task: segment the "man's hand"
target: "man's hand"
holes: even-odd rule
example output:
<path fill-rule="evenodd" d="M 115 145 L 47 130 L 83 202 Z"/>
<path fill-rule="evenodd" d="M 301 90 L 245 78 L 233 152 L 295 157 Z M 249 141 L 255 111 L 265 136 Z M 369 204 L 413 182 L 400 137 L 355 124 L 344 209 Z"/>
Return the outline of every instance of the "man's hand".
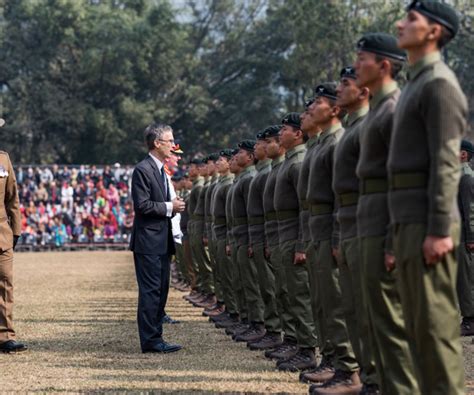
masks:
<path fill-rule="evenodd" d="M 332 250 L 332 254 L 334 258 L 338 259 L 339 255 L 339 250 L 338 248 L 334 248 L 333 246 Z"/>
<path fill-rule="evenodd" d="M 271 255 L 271 253 L 270 248 L 266 246 L 265 248 L 264 246 L 264 251 L 265 257 L 266 259 L 270 259 Z"/>
<path fill-rule="evenodd" d="M 173 212 L 175 213 L 184 211 L 186 206 L 184 201 L 182 198 L 176 197 L 172 202 L 173 208 Z"/>
<path fill-rule="evenodd" d="M 204 246 L 208 246 L 208 238 L 204 237 L 203 240 L 203 244 Z"/>
<path fill-rule="evenodd" d="M 471 252 L 474 250 L 474 243 L 466 243 L 466 249 Z"/>
<path fill-rule="evenodd" d="M 20 236 L 18 236 L 14 235 L 13 238 L 13 250 L 14 250 L 16 246 Z"/>
<path fill-rule="evenodd" d="M 440 261 L 445 255 L 454 249 L 454 245 L 451 237 L 426 236 L 423 245 L 423 252 L 425 260 L 427 265 L 433 265 Z"/>
<path fill-rule="evenodd" d="M 248 252 L 248 257 L 251 258 L 254 256 L 253 248 L 250 245 L 248 248 L 247 254 Z"/>
<path fill-rule="evenodd" d="M 387 272 L 390 272 L 394 270 L 396 266 L 396 260 L 394 255 L 390 253 L 385 253 L 384 264 L 385 262 L 385 267 Z"/>
<path fill-rule="evenodd" d="M 295 252 L 294 261 L 294 265 L 306 264 L 306 257 L 305 253 L 299 252 Z"/>
<path fill-rule="evenodd" d="M 231 247 L 230 245 L 226 245 L 225 251 L 226 249 L 226 254 L 227 256 L 231 256 Z"/>

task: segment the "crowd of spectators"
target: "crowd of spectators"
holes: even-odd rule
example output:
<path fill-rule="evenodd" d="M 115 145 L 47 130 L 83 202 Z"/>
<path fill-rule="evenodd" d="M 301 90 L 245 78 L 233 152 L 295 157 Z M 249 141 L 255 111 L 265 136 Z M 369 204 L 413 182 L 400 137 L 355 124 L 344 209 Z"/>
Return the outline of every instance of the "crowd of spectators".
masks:
<path fill-rule="evenodd" d="M 58 247 L 73 243 L 128 243 L 133 223 L 133 210 L 131 202 L 130 187 L 133 168 L 122 167 L 117 162 L 113 167 L 85 166 L 37 166 L 17 167 L 16 172 L 22 217 L 22 236 L 18 243 L 31 246 L 54 246 Z"/>

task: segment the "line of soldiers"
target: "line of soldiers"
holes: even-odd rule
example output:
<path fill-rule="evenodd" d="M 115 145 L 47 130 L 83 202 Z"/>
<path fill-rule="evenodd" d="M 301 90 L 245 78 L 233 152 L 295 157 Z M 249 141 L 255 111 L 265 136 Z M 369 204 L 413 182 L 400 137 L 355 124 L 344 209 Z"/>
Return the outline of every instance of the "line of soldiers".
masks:
<path fill-rule="evenodd" d="M 311 383 L 310 394 L 445 394 L 464 394 L 464 375 L 456 284 L 458 265 L 456 258 L 461 232 L 458 199 L 464 221 L 462 235 L 468 256 L 473 245 L 470 197 L 466 204 L 458 190 L 460 175 L 469 173 L 465 164 L 474 150 L 470 143 L 463 142 L 460 166 L 460 142 L 467 129 L 467 102 L 454 74 L 442 60 L 439 50 L 456 35 L 459 23 L 456 13 L 449 5 L 433 1 L 417 0 L 408 6 L 406 18 L 397 23 L 399 38 L 383 33 L 367 33 L 357 43 L 357 61 L 341 70 L 339 83 L 325 82 L 317 86 L 303 113 L 290 113 L 277 125 L 272 125 L 256 135 L 256 140 L 242 140 L 236 149 L 226 149 L 202 159 L 194 159 L 189 166 L 190 193 L 181 195 L 187 200 L 189 249 L 192 259 L 178 259 L 182 276 L 192 287 L 192 292 L 185 297 L 237 342 L 246 342 L 250 350 L 261 350 L 283 371 L 300 371 L 300 381 Z M 405 62 L 409 58 L 408 81 L 402 92 L 395 80 Z M 474 315 L 471 300 L 463 310 L 468 328 Z M 473 278 L 469 255 L 462 266 L 465 279 Z M 472 300 L 472 282 L 466 281 L 459 289 Z M 187 189 L 185 179 L 177 183 L 178 194 Z M 466 180 L 467 194 L 472 194 L 472 180 Z"/>

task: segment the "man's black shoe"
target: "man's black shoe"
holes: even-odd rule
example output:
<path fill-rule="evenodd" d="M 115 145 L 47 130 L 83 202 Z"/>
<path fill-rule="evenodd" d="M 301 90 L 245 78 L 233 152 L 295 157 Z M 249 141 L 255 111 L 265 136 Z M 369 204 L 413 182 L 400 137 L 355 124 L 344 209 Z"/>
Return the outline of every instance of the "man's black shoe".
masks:
<path fill-rule="evenodd" d="M 23 352 L 28 350 L 28 348 L 25 344 L 17 342 L 13 340 L 11 340 L 0 344 L 0 352 L 5 353 L 14 353 Z"/>
<path fill-rule="evenodd" d="M 162 323 L 165 324 L 179 324 L 180 322 L 179 320 L 175 320 L 170 317 L 169 315 L 165 315 L 162 320 Z"/>
<path fill-rule="evenodd" d="M 158 343 L 151 348 L 142 350 L 143 353 L 170 353 L 178 351 L 182 349 L 182 345 L 172 344 L 168 343 L 163 341 L 163 342 Z"/>

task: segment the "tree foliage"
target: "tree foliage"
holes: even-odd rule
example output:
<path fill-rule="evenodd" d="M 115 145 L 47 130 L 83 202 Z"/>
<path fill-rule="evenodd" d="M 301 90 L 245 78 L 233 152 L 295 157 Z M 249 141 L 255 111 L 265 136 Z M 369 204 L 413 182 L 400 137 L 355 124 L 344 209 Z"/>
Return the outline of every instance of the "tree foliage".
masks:
<path fill-rule="evenodd" d="M 310 0 L 184 0 L 178 3 L 164 0 L 2 0 L 0 25 L 0 76 L 1 112 L 8 125 L 0 130 L 2 148 L 10 151 L 16 163 L 73 163 L 136 162 L 143 154 L 142 131 L 153 119 L 169 123 L 174 127 L 176 136 L 187 153 L 213 150 L 234 144 L 241 138 L 254 136 L 265 125 L 277 123 L 285 112 L 302 110 L 304 101 L 318 82 L 336 79 L 340 68 L 353 62 L 355 40 L 365 32 L 374 31 L 395 32 L 394 23 L 404 12 L 402 2 L 363 0 L 332 0 L 317 2 Z M 462 28 L 459 36 L 446 50 L 446 58 L 456 71 L 469 99 L 474 99 L 474 40 L 473 11 L 468 0 L 453 0 L 462 14 Z"/>

